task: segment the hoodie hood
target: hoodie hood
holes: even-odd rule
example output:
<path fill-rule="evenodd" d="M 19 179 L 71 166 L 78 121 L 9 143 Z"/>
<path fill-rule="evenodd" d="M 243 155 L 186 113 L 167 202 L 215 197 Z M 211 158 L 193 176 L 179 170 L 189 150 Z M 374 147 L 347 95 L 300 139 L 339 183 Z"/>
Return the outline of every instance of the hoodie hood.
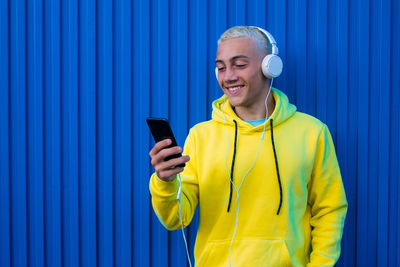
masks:
<path fill-rule="evenodd" d="M 263 124 L 256 127 L 251 126 L 250 124 L 242 120 L 237 116 L 232 107 L 227 96 L 223 94 L 223 96 L 213 102 L 212 107 L 213 108 L 212 115 L 212 120 L 216 121 L 220 123 L 224 123 L 224 113 L 226 117 L 225 125 L 234 125 L 233 120 L 237 121 L 239 128 L 243 131 L 263 131 Z M 273 119 L 274 128 L 292 116 L 296 111 L 296 106 L 290 103 L 287 96 L 281 91 L 273 87 L 272 87 L 271 91 L 275 101 L 275 108 L 272 114 L 268 119 L 268 120 Z M 266 130 L 270 129 L 270 125 L 267 120 L 266 127 Z"/>

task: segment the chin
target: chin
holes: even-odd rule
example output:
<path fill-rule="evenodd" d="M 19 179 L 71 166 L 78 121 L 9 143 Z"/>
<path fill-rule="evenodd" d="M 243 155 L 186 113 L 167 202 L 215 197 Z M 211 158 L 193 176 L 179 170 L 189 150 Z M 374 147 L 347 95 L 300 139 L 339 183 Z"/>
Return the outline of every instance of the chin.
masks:
<path fill-rule="evenodd" d="M 231 99 L 228 97 L 230 103 L 232 107 L 236 107 L 241 106 L 242 102 L 240 100 L 232 99 Z"/>

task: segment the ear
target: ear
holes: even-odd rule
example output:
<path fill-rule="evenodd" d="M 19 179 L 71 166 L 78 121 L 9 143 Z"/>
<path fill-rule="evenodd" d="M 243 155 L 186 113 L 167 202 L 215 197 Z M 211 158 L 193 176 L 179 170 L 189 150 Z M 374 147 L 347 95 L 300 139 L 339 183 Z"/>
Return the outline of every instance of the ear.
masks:
<path fill-rule="evenodd" d="M 262 62 L 262 71 L 265 77 L 270 79 L 278 77 L 282 72 L 283 64 L 281 59 L 279 56 L 272 54 L 268 54 L 270 55 L 265 56 Z"/>

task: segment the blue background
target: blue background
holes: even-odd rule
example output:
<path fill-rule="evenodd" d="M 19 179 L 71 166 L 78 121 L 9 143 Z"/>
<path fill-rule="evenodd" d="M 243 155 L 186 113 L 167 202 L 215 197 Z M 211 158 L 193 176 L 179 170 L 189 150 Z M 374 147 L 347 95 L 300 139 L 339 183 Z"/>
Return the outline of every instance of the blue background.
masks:
<path fill-rule="evenodd" d="M 309 0 L 232 1 L 130 0 L 0 0 L 0 266 L 186 266 L 185 251 L 180 231 L 167 232 L 158 221 L 151 208 L 147 181 L 152 171 L 148 153 L 153 144 L 144 119 L 149 116 L 169 118 L 180 145 L 184 141 L 190 127 L 211 117 L 211 101 L 222 95 L 214 76 L 216 42 L 220 34 L 230 26 L 246 24 L 264 27 L 275 36 L 284 63 L 284 72 L 273 84 L 286 93 L 299 110 L 315 116 L 327 124 L 333 136 L 348 198 L 349 206 L 342 244 L 342 254 L 337 266 L 400 266 L 400 185 L 399 181 L 400 149 L 399 119 L 400 80 L 400 0 L 341 0 L 331 1 Z M 198 219 L 187 230 L 192 255 Z"/>

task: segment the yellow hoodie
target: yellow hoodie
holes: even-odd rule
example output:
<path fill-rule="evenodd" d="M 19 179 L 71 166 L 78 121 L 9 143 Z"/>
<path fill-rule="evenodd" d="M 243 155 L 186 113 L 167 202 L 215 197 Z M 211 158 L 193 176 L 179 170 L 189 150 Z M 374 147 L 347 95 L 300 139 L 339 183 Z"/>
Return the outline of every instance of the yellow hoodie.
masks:
<path fill-rule="evenodd" d="M 325 125 L 313 117 L 296 111 L 296 107 L 288 102 L 288 98 L 279 90 L 273 88 L 273 94 L 276 104 L 275 110 L 267 122 L 265 136 L 262 141 L 259 155 L 253 167 L 242 183 L 243 178 L 256 157 L 264 125 L 255 127 L 243 121 L 236 115 L 225 96 L 213 102 L 212 120 L 197 124 L 191 129 L 184 146 L 184 154 L 189 155 L 190 159 L 181 175 L 183 186 L 181 199 L 183 224 L 187 226 L 190 222 L 199 203 L 200 220 L 195 248 L 195 256 L 196 266 L 229 266 L 229 252 L 236 221 L 236 210 L 239 206 L 238 224 L 231 250 L 231 266 L 333 266 L 340 255 L 340 245 L 347 208 L 347 203 L 333 143 L 329 131 Z M 153 207 L 160 221 L 168 230 L 180 229 L 179 208 L 176 198 L 179 185 L 177 179 L 170 182 L 163 182 L 154 173 L 150 181 L 150 189 Z M 232 166 L 235 141 L 235 120 L 237 124 L 237 138 L 233 179 L 235 187 L 239 189 L 239 203 L 234 187 L 229 212 L 230 186 L 229 172 Z M 230 143 L 224 138 L 223 125 L 226 136 Z M 271 134 L 271 119 L 273 125 Z M 275 158 L 273 146 L 276 152 Z"/>

